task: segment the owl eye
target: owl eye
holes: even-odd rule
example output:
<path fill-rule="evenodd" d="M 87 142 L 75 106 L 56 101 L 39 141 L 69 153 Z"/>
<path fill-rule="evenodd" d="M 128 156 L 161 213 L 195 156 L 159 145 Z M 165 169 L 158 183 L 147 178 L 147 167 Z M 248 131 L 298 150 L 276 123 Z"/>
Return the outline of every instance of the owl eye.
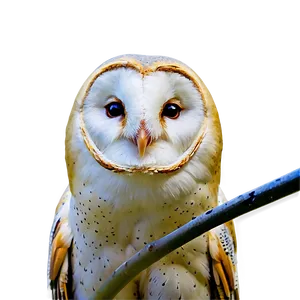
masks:
<path fill-rule="evenodd" d="M 182 109 L 180 106 L 174 103 L 167 103 L 164 107 L 162 112 L 162 116 L 164 116 L 173 119 L 177 119 L 179 116 Z"/>
<path fill-rule="evenodd" d="M 108 117 L 113 118 L 123 115 L 124 115 L 124 106 L 119 102 L 111 102 L 105 106 L 106 110 L 106 113 Z"/>

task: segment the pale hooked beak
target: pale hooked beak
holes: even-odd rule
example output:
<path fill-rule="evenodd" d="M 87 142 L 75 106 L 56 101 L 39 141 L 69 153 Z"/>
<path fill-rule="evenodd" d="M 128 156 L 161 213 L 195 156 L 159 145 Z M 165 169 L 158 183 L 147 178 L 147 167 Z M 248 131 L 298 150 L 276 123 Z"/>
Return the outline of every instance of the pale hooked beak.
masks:
<path fill-rule="evenodd" d="M 137 145 L 138 149 L 138 150 L 140 157 L 143 157 L 145 153 L 146 148 L 151 144 L 152 140 L 151 136 L 148 135 L 144 127 L 142 126 L 139 130 L 137 134 L 137 135 L 134 140 L 135 140 L 135 144 Z"/>

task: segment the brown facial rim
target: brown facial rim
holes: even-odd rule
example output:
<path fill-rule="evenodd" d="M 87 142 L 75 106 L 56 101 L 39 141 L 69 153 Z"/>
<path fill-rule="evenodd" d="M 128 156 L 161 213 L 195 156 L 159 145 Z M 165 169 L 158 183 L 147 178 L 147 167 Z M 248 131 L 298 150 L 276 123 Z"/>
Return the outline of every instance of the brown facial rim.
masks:
<path fill-rule="evenodd" d="M 191 159 L 198 149 L 206 133 L 207 121 L 207 117 L 206 104 L 203 91 L 199 83 L 196 79 L 197 75 L 178 64 L 174 63 L 158 62 L 146 68 L 136 61 L 132 59 L 125 59 L 123 60 L 116 61 L 102 67 L 95 72 L 88 85 L 85 92 L 80 105 L 80 122 L 81 132 L 85 143 L 89 151 L 96 161 L 103 167 L 111 171 L 118 173 L 126 172 L 131 173 L 165 173 L 163 174 L 174 172 L 182 167 Z M 144 76 L 156 71 L 161 71 L 178 73 L 192 81 L 200 93 L 202 98 L 204 109 L 204 120 L 196 138 L 189 148 L 173 163 L 165 166 L 143 166 L 145 167 L 120 165 L 113 162 L 105 158 L 102 152 L 97 147 L 92 140 L 85 126 L 83 112 L 84 102 L 93 84 L 98 77 L 105 72 L 120 68 L 131 68 L 137 71 Z"/>

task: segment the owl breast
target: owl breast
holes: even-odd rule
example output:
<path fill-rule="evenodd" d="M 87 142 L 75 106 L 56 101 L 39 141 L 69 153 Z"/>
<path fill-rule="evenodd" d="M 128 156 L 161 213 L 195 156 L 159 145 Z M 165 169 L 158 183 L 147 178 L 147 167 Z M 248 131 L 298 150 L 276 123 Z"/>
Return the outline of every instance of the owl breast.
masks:
<path fill-rule="evenodd" d="M 154 205 L 149 204 L 149 208 L 146 210 L 138 205 L 129 205 L 125 208 L 119 209 L 114 205 L 114 201 L 106 199 L 93 190 L 88 184 L 82 184 L 82 188 L 73 194 L 70 210 L 70 223 L 74 234 L 73 251 L 73 273 L 75 293 L 79 297 L 90 297 L 112 273 L 117 267 L 147 244 L 164 236 L 180 227 L 213 206 L 216 197 L 210 193 L 208 188 L 204 185 L 199 185 L 193 193 L 176 200 L 164 200 Z M 171 253 L 140 274 L 136 282 L 131 282 L 117 297 L 121 299 L 131 299 L 136 297 L 155 298 L 158 290 L 157 285 L 168 294 L 170 290 L 175 291 L 183 288 L 189 288 L 198 296 L 200 290 L 204 299 L 208 293 L 209 264 L 207 252 L 207 234 L 203 235 Z M 169 284 L 163 285 L 164 281 Z M 126 202 L 127 198 L 122 200 Z"/>

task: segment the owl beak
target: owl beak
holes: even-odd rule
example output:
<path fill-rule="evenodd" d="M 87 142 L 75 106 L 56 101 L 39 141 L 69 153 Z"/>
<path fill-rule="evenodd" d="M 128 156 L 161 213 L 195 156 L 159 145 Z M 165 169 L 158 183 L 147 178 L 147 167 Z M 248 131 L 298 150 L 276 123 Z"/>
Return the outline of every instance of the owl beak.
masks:
<path fill-rule="evenodd" d="M 146 148 L 150 145 L 152 138 L 151 140 L 151 136 L 148 135 L 146 131 L 143 127 L 141 127 L 135 139 L 135 142 L 138 148 L 138 150 L 140 157 L 143 157 L 145 153 Z"/>

